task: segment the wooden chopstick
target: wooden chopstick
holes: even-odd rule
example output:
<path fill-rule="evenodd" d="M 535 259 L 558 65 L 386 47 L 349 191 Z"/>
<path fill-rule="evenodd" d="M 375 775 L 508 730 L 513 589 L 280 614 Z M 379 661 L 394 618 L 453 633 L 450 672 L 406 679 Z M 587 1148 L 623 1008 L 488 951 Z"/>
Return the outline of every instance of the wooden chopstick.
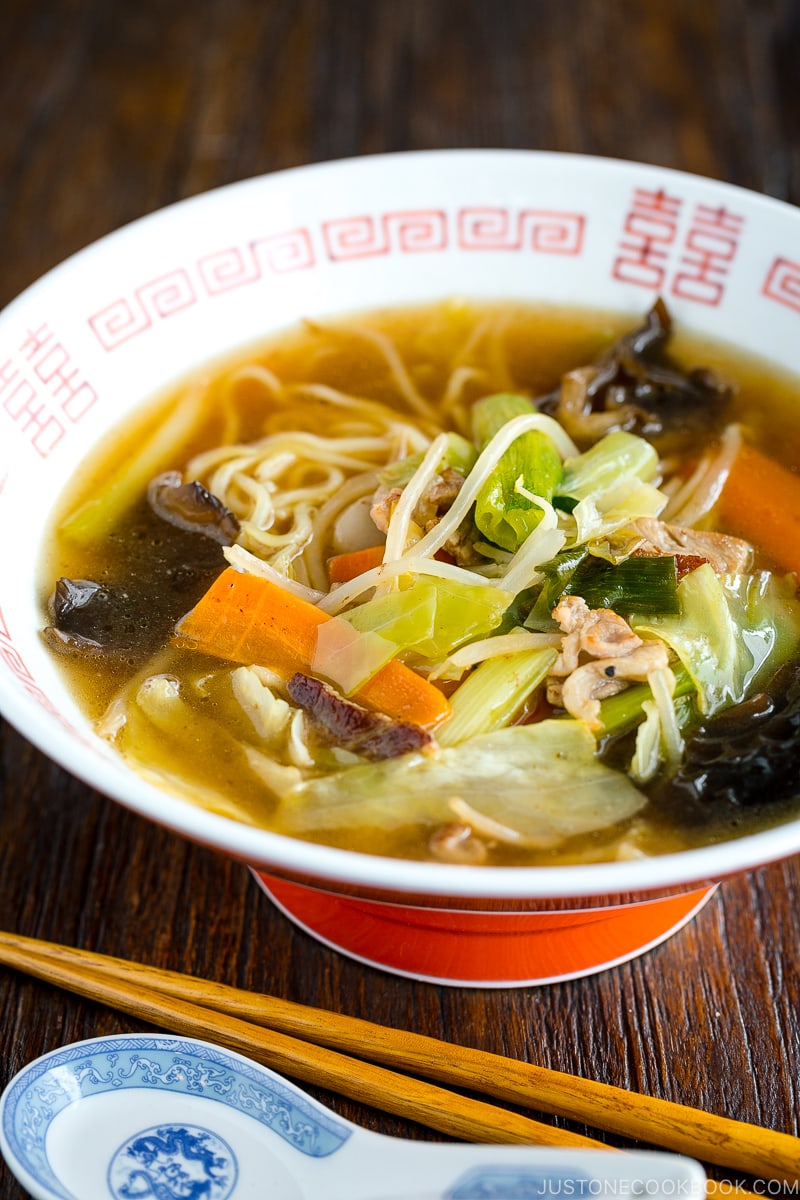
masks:
<path fill-rule="evenodd" d="M 4 943 L 0 948 L 1 963 L 178 1034 L 203 1039 L 233 1050 L 283 1073 L 467 1141 L 608 1149 L 606 1145 L 570 1131 L 559 1129 L 480 1101 L 345 1055 L 142 986 L 127 979 L 121 980 L 74 962 L 49 955 L 39 954 L 35 950 L 14 948 Z"/>
<path fill-rule="evenodd" d="M 566 1118 L 766 1179 L 794 1182 L 800 1175 L 800 1141 L 791 1136 L 677 1104 L 421 1035 L 379 1026 L 370 1022 L 99 954 L 0 932 L 0 962 L 79 992 L 171 1030 L 206 1037 L 300 1078 L 455 1136 L 488 1141 L 523 1140 L 540 1144 L 610 1148 L 606 1145 L 407 1078 L 357 1060 L 365 1058 Z M 410 1094 L 413 1083 L 432 1092 Z M 347 1059 L 338 1050 L 358 1056 Z M 476 1120 L 469 1128 L 460 1122 Z"/>

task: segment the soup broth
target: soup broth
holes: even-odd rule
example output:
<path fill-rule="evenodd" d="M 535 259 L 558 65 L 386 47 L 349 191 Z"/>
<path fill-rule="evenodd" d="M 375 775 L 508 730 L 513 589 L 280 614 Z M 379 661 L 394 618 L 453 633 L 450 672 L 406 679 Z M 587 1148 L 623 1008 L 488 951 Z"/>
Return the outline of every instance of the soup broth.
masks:
<path fill-rule="evenodd" d="M 365 314 L 335 324 L 311 322 L 199 370 L 145 406 L 85 463 L 56 509 L 41 563 L 46 635 L 82 708 L 131 765 L 158 786 L 257 827 L 372 854 L 490 865 L 550 865 L 659 854 L 741 835 L 795 815 L 798 804 L 788 765 L 800 706 L 797 514 L 782 511 L 782 487 L 800 459 L 798 383 L 760 361 L 671 329 L 662 306 L 642 320 L 610 313 L 450 301 L 439 305 Z M 768 464 L 778 529 L 762 539 L 747 496 L 733 490 L 749 453 Z M 230 580 L 233 615 L 214 588 Z"/>

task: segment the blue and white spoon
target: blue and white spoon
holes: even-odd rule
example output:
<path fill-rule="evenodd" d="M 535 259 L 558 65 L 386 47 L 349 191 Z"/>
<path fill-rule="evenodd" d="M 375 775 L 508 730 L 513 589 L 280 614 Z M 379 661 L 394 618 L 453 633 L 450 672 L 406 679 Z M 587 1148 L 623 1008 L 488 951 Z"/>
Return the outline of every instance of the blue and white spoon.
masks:
<path fill-rule="evenodd" d="M 11 1080 L 0 1099 L 0 1150 L 20 1184 L 37 1200 L 286 1200 L 520 1200 L 620 1198 L 624 1200 L 704 1200 L 706 1175 L 696 1162 L 677 1155 L 652 1152 L 611 1153 L 599 1150 L 415 1142 L 371 1132 L 342 1119 L 274 1072 L 238 1054 L 199 1040 L 164 1034 L 130 1034 L 72 1043 L 31 1062 Z"/>

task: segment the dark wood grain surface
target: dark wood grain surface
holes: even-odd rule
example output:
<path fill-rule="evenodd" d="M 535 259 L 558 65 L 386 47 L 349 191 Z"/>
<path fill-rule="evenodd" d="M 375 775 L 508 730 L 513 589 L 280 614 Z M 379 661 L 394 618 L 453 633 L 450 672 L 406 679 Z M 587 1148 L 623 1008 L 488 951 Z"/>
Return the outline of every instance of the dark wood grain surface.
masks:
<path fill-rule="evenodd" d="M 2 51 L 0 78 L 0 305 L 70 253 L 127 221 L 193 193 L 251 175 L 313 161 L 373 152 L 460 146 L 557 149 L 635 159 L 706 174 L 800 204 L 800 7 L 795 0 L 354 0 L 141 0 L 134 2 L 0 0 Z M 66 775 L 4 723 L 0 727 L 0 927 L 142 960 L 474 1045 L 797 1133 L 800 1068 L 800 860 L 791 859 L 726 883 L 691 925 L 646 956 L 591 978 L 547 987 L 492 991 L 444 988 L 389 976 L 340 957 L 293 927 L 263 896 L 244 868 L 148 824 Z M 71 1040 L 140 1027 L 133 1020 L 0 969 L 0 1087 L 30 1058 Z M 337 1111 L 378 1131 L 431 1138 L 428 1132 L 319 1092 Z M 24 1193 L 0 1163 L 1 1200 L 18 1200 Z"/>

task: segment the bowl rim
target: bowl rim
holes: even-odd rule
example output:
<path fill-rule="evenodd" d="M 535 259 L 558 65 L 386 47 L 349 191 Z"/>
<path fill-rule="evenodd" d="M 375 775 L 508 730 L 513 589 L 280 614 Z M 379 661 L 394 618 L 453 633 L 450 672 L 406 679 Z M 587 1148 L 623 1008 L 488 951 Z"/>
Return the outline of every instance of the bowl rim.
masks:
<path fill-rule="evenodd" d="M 106 779 L 108 762 L 100 756 L 84 754 L 78 740 L 66 732 L 19 687 L 10 672 L 0 674 L 0 714 L 43 754 L 93 789 L 140 816 L 179 835 L 245 862 L 256 869 L 300 876 L 323 888 L 327 885 L 369 888 L 383 893 L 464 899 L 533 900 L 582 898 L 633 894 L 642 898 L 664 889 L 687 888 L 769 864 L 800 851 L 800 816 L 769 829 L 707 846 L 640 859 L 571 865 L 503 867 L 469 867 L 414 861 L 346 850 L 288 837 L 202 808 L 145 782 L 120 760 L 112 786 Z M 800 209 L 783 200 L 708 176 L 623 158 L 547 150 L 465 147 L 366 154 L 302 164 L 233 181 L 180 199 L 121 225 L 69 255 L 25 287 L 0 312 L 0 323 L 60 276 L 80 268 L 83 262 L 123 239 L 142 235 L 190 208 L 211 204 L 243 190 L 322 177 L 333 172 L 377 171 L 385 164 L 428 164 L 437 161 L 506 161 L 528 167 L 567 163 L 645 178 L 672 179 L 711 187 L 719 196 L 739 197 L 767 212 L 791 213 L 800 219 Z"/>
<path fill-rule="evenodd" d="M 568 151 L 469 146 L 463 147 L 406 150 L 359 154 L 304 163 L 244 177 L 188 195 L 124 222 L 75 250 L 37 276 L 0 309 L 0 318 L 5 319 L 18 305 L 29 300 L 37 291 L 103 248 L 163 220 L 172 219 L 175 213 L 215 202 L 219 198 L 257 188 L 340 171 L 371 170 L 395 163 L 423 163 L 488 159 L 498 162 L 504 160 L 510 163 L 570 164 L 578 168 L 591 166 L 606 169 L 620 176 L 628 172 L 639 177 L 646 175 L 703 185 L 776 213 L 799 213 L 800 209 L 788 201 L 712 176 L 642 161 L 609 155 L 595 155 Z"/>

